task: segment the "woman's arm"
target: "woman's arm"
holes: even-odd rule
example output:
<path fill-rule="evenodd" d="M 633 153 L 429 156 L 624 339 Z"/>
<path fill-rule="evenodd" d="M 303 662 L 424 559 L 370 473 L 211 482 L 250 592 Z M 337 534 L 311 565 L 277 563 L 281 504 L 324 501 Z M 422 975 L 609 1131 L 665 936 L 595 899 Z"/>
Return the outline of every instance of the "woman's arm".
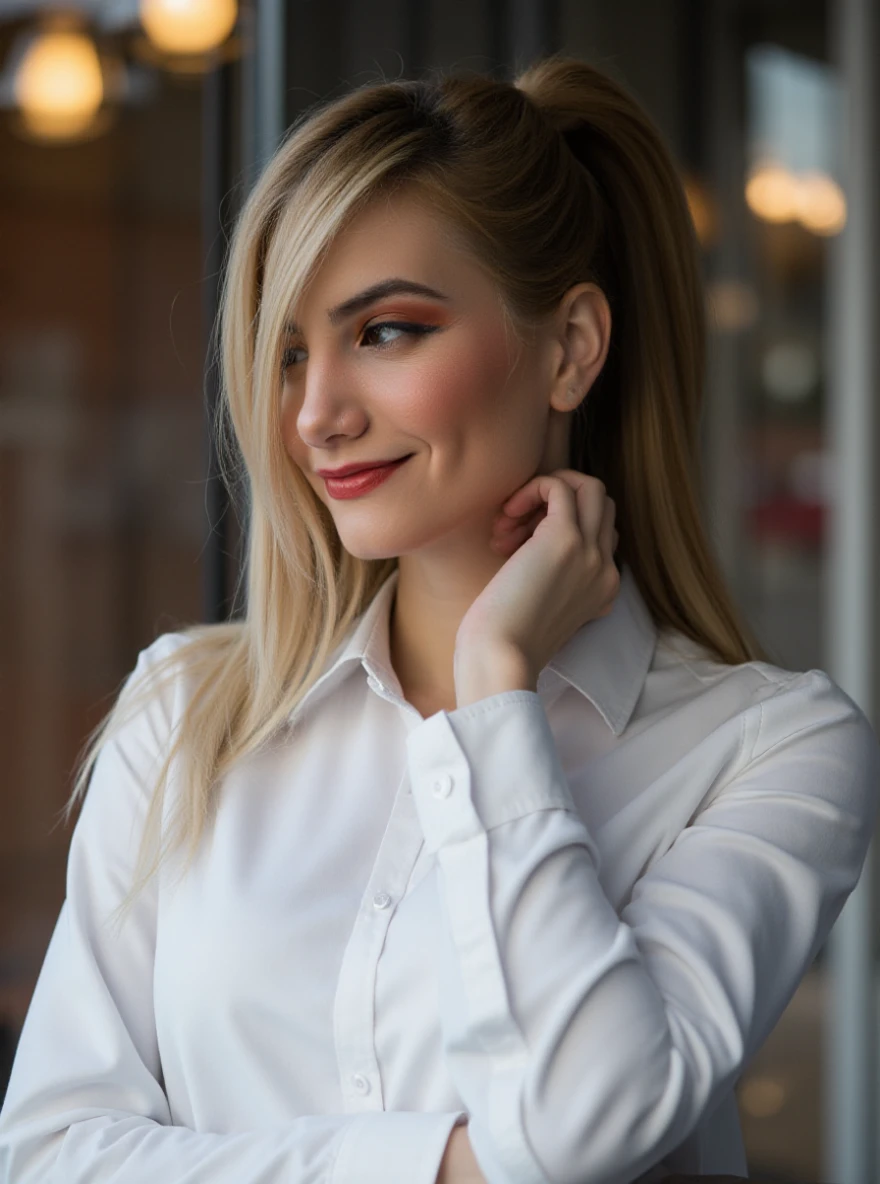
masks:
<path fill-rule="evenodd" d="M 167 744 L 173 710 L 158 697 L 110 740 L 99 756 L 71 841 L 67 869 L 67 891 L 24 1022 L 0 1116 L 0 1184 L 211 1184 L 383 1184 L 433 1184 L 452 1123 L 464 1116 L 459 1112 L 386 1111 L 292 1115 L 290 1121 L 257 1129 L 190 1129 L 179 1119 L 165 1090 L 156 1029 L 153 992 L 158 892 L 155 875 L 138 897 L 121 931 L 105 923 L 128 889 L 157 759 Z M 239 1066 L 229 1062 L 216 1089 L 235 1090 Z M 161 639 L 138 659 L 141 672 L 166 644 Z M 211 1080 L 198 1083 L 209 1091 Z"/>
<path fill-rule="evenodd" d="M 451 1132 L 436 1180 L 436 1184 L 488 1184 L 478 1165 L 471 1146 L 466 1123 L 454 1127 Z"/>
<path fill-rule="evenodd" d="M 654 1167 L 683 1142 L 728 1091 L 781 1015 L 858 879 L 877 816 L 880 751 L 873 729 L 854 703 L 820 670 L 789 677 L 730 722 L 729 740 L 712 735 L 664 773 L 665 778 L 706 776 L 706 795 L 691 821 L 639 878 L 619 915 L 602 888 L 596 843 L 576 810 L 540 700 L 524 690 L 501 693 L 451 713 L 438 713 L 411 730 L 406 738 L 413 795 L 429 854 L 436 855 L 442 922 L 438 947 L 439 999 L 447 1064 L 469 1118 L 469 1139 L 487 1178 L 526 1184 L 594 1179 L 605 1184 L 625 1184 Z"/>

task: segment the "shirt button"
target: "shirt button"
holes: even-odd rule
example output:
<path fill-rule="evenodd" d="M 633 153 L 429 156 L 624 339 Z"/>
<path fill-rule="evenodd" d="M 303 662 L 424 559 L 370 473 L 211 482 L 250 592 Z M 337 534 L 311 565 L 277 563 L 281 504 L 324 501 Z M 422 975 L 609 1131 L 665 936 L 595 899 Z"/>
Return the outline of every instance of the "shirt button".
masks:
<path fill-rule="evenodd" d="M 390 905 L 392 897 L 388 893 L 383 891 L 376 894 L 373 899 L 374 907 L 378 909 L 385 909 Z"/>
<path fill-rule="evenodd" d="M 448 797 L 453 787 L 453 779 L 451 775 L 446 773 L 436 779 L 433 786 L 433 792 L 435 797 L 440 798 Z"/>
<path fill-rule="evenodd" d="M 353 1074 L 351 1078 L 352 1085 L 357 1092 L 363 1095 L 369 1094 L 370 1089 L 370 1084 L 367 1078 L 360 1074 Z"/>

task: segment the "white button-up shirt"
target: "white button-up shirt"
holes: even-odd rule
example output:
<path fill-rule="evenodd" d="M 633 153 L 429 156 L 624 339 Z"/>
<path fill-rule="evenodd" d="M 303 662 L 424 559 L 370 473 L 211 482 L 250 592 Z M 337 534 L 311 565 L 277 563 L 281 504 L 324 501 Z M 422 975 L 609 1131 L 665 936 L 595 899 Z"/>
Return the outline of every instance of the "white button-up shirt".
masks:
<path fill-rule="evenodd" d="M 231 771 L 192 872 L 172 884 L 181 852 L 149 884 L 120 932 L 104 922 L 128 888 L 152 782 L 187 693 L 182 677 L 127 724 L 100 756 L 69 846 L 67 891 L 24 1024 L 0 1120 L 0 1180 L 12 1184 L 433 1184 L 453 1125 L 467 1120 L 476 1159 L 489 1184 L 621 1184 L 674 1171 L 747 1174 L 733 1086 L 784 1010 L 859 877 L 875 821 L 880 783 L 880 748 L 866 717 L 823 671 L 792 673 L 759 661 L 724 667 L 678 633 L 657 632 L 627 568 L 611 615 L 586 624 L 541 672 L 536 691 L 509 691 L 424 719 L 404 698 L 389 659 L 389 611 L 398 573 L 390 575 L 278 738 Z M 186 638 L 167 633 L 142 652 L 128 684 Z M 181 787 L 173 771 L 163 812 L 165 822 Z"/>

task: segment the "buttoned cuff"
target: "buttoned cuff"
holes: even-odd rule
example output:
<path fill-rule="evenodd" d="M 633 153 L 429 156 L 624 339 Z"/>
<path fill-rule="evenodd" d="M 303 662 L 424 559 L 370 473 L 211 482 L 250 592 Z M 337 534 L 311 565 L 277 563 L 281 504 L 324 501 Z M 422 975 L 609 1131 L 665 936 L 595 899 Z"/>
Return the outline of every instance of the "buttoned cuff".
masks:
<path fill-rule="evenodd" d="M 577 813 L 540 696 L 533 691 L 505 691 L 449 713 L 441 710 L 412 729 L 406 737 L 409 771 L 413 795 L 428 852 L 435 852 L 443 845 L 465 841 L 504 823 L 552 807 Z M 590 840 L 590 852 L 598 863 L 598 851 Z"/>
<path fill-rule="evenodd" d="M 451 1131 L 455 1125 L 467 1118 L 467 1111 L 440 1113 L 409 1111 L 381 1111 L 352 1116 L 352 1121 L 343 1139 L 329 1178 L 329 1184 L 435 1184 Z"/>

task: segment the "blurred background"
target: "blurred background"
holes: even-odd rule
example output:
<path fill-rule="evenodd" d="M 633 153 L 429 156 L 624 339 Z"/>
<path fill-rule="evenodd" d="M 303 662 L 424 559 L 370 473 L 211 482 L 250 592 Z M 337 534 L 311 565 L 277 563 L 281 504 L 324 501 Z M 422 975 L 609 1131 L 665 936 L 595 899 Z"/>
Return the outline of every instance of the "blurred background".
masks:
<path fill-rule="evenodd" d="M 78 753 L 142 650 L 162 631 L 240 611 L 232 596 L 241 553 L 240 513 L 220 487 L 206 422 L 217 391 L 208 342 L 229 229 L 245 195 L 288 124 L 306 107 L 361 83 L 444 65 L 509 77 L 539 54 L 559 50 L 580 56 L 628 85 L 658 123 L 680 168 L 703 252 L 711 328 L 703 432 L 706 513 L 722 565 L 745 615 L 779 666 L 827 669 L 878 726 L 873 461 L 880 451 L 872 399 L 876 360 L 876 129 L 872 70 L 878 47 L 876 6 L 868 0 L 258 0 L 95 0 L 55 4 L 0 0 L 0 811 L 0 1099 L 16 1041 L 62 900 L 70 829 L 58 824 Z M 768 1180 L 870 1184 L 877 1179 L 876 894 L 871 855 L 861 884 L 780 1022 L 738 1084 L 738 1096 L 751 1169 Z"/>

